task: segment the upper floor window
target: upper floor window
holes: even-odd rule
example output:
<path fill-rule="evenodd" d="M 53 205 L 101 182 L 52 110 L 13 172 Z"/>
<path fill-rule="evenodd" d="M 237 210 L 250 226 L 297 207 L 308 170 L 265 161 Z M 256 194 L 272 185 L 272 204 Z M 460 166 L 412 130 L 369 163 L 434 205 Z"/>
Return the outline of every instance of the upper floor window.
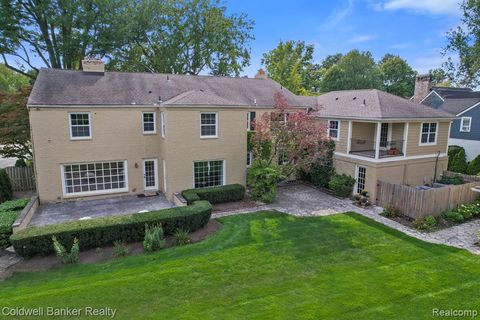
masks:
<path fill-rule="evenodd" d="M 461 118 L 460 131 L 463 132 L 470 132 L 471 128 L 471 124 L 472 118 L 470 117 L 463 117 Z"/>
<path fill-rule="evenodd" d="M 255 122 L 254 122 L 256 118 L 256 112 L 254 111 L 252 111 L 247 113 L 247 130 L 250 131 L 254 131 L 255 129 Z"/>
<path fill-rule="evenodd" d="M 284 124 L 288 122 L 290 114 L 287 112 L 272 112 L 271 115 L 271 121 L 279 121 L 280 123 L 284 123 Z"/>
<path fill-rule="evenodd" d="M 166 135 L 166 122 L 165 113 L 162 111 L 161 113 L 160 111 L 161 128 L 161 136 L 164 138 Z"/>
<path fill-rule="evenodd" d="M 152 134 L 156 133 L 156 121 L 155 112 L 144 112 L 142 113 L 143 125 L 143 133 L 146 134 Z"/>
<path fill-rule="evenodd" d="M 436 144 L 438 125 L 438 123 L 434 122 L 432 123 L 422 123 L 420 137 L 420 145 L 432 145 Z"/>
<path fill-rule="evenodd" d="M 91 139 L 91 119 L 90 112 L 85 112 L 83 113 L 69 113 L 70 138 L 78 140 L 83 139 Z"/>
<path fill-rule="evenodd" d="M 288 152 L 282 151 L 279 152 L 278 159 L 278 165 L 285 165 L 289 164 L 289 157 L 287 153 Z"/>
<path fill-rule="evenodd" d="M 218 137 L 218 113 L 214 112 L 210 112 L 212 113 L 201 113 L 201 138 L 214 138 Z"/>
<path fill-rule="evenodd" d="M 328 136 L 332 139 L 334 140 L 338 140 L 339 138 L 339 133 L 340 125 L 339 121 L 335 120 L 329 120 L 328 132 Z"/>

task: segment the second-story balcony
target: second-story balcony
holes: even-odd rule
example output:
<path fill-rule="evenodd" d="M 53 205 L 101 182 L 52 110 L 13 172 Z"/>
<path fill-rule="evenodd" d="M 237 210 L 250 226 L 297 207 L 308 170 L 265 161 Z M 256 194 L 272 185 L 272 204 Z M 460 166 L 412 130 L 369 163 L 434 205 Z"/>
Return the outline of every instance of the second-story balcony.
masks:
<path fill-rule="evenodd" d="M 404 156 L 405 152 L 405 140 L 408 127 L 405 123 L 399 122 L 370 122 L 352 121 L 349 130 L 350 131 L 348 145 L 347 149 L 349 154 L 369 158 L 378 159 Z"/>
<path fill-rule="evenodd" d="M 350 154 L 362 156 L 372 158 L 376 158 L 376 145 L 377 145 L 375 140 L 370 140 L 358 139 L 352 138 L 350 145 Z M 392 157 L 403 156 L 403 140 L 380 140 L 378 154 L 378 158 L 385 158 Z"/>

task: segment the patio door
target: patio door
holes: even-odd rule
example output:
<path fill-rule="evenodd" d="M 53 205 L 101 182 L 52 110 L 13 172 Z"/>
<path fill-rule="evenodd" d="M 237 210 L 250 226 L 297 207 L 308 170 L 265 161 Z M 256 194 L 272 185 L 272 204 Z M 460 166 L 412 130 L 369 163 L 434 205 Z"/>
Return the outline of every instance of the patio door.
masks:
<path fill-rule="evenodd" d="M 147 159 L 143 160 L 143 167 L 144 185 L 144 189 L 147 190 L 158 190 L 158 184 L 157 163 L 157 159 Z"/>
<path fill-rule="evenodd" d="M 380 148 L 383 150 L 387 150 L 388 146 L 389 135 L 390 131 L 390 124 L 388 123 L 383 123 L 381 124 L 380 141 Z"/>

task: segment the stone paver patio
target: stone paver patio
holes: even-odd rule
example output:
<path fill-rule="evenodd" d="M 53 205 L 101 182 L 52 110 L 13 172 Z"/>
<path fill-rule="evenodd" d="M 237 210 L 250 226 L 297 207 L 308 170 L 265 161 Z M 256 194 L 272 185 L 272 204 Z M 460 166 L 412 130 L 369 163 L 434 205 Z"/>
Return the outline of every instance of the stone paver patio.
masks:
<path fill-rule="evenodd" d="M 423 233 L 405 226 L 397 222 L 379 215 L 384 210 L 380 207 L 374 206 L 364 209 L 353 205 L 352 201 L 348 199 L 341 199 L 337 198 L 305 184 L 294 184 L 281 187 L 279 189 L 277 200 L 272 204 L 264 205 L 246 210 L 218 213 L 213 214 L 212 217 L 217 217 L 227 215 L 252 212 L 260 210 L 276 210 L 292 214 L 296 216 L 322 216 L 350 211 L 353 211 L 413 237 L 429 242 L 439 244 L 443 244 L 464 249 L 476 254 L 480 254 L 480 247 L 474 244 L 477 240 L 477 233 L 480 228 L 480 220 L 476 220 L 453 227 L 429 233 Z"/>
<path fill-rule="evenodd" d="M 167 200 L 163 194 L 157 196 L 140 198 L 135 196 L 125 196 L 94 200 L 76 201 L 60 203 L 47 204 L 41 205 L 31 220 L 30 225 L 44 225 L 68 221 L 78 220 L 82 218 L 92 218 L 125 214 L 136 213 L 143 210 L 151 211 L 156 210 L 173 207 L 173 205 Z"/>

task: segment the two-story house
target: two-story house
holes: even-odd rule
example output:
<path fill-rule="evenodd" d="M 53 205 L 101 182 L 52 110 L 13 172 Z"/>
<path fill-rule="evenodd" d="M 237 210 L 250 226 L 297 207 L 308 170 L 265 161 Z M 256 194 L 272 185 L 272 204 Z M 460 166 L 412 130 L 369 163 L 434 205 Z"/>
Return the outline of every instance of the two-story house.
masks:
<path fill-rule="evenodd" d="M 448 145 L 454 145 L 463 147 L 466 152 L 467 160 L 470 161 L 480 154 L 480 92 L 467 88 L 431 87 L 427 83 L 428 91 L 424 92 L 422 98 L 422 92 L 418 93 L 418 96 L 421 97 L 420 103 L 438 110 L 442 110 L 449 113 L 456 118 L 452 122 Z M 428 77 L 423 80 L 428 82 L 431 79 Z M 422 86 L 415 85 L 417 89 Z M 417 79 L 417 84 L 419 83 L 419 79 Z"/>
<path fill-rule="evenodd" d="M 263 76 L 256 78 L 241 78 L 141 73 L 105 72 L 102 63 L 87 61 L 83 71 L 44 69 L 40 71 L 28 102 L 38 195 L 42 203 L 159 191 L 171 199 L 174 193 L 187 189 L 236 183 L 245 184 L 247 165 L 253 160 L 247 152 L 247 131 L 253 129 L 254 119 L 274 109 L 274 94 L 281 91 L 291 106 L 303 110 L 320 105 L 317 116 L 323 121 L 329 121 L 329 136 L 337 141 L 335 160 L 337 171 L 348 173 L 358 179 L 356 190 L 368 189 L 375 195 L 376 179 L 412 184 L 421 184 L 432 180 L 435 166 L 439 174 L 446 166 L 446 150 L 450 115 L 376 90 L 334 92 L 317 97 L 296 96 L 274 81 Z"/>

